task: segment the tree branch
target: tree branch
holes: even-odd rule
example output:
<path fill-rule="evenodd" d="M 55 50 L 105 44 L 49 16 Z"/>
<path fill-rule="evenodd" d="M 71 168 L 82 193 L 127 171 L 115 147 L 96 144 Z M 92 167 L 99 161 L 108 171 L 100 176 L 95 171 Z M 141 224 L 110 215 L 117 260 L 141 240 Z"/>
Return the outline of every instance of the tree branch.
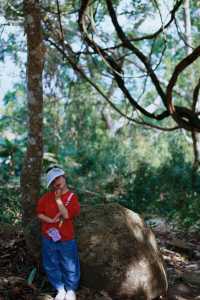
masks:
<path fill-rule="evenodd" d="M 196 105 L 198 101 L 199 94 L 200 88 L 200 79 L 199 79 L 197 84 L 194 89 L 193 96 L 193 100 L 192 109 L 195 113 L 196 109 Z"/>
<path fill-rule="evenodd" d="M 132 44 L 126 36 L 118 22 L 115 11 L 113 7 L 112 2 L 111 0 L 106 0 L 107 5 L 110 16 L 112 20 L 112 22 L 119 37 L 123 44 L 123 46 L 131 50 L 140 60 L 144 65 L 145 66 L 158 93 L 163 101 L 164 104 L 167 108 L 167 103 L 166 96 L 155 73 L 152 68 L 146 56 L 136 47 Z"/>
<path fill-rule="evenodd" d="M 148 128 L 152 128 L 164 131 L 173 131 L 179 129 L 179 127 L 177 126 L 170 128 L 166 128 L 147 123 L 148 122 L 141 122 L 130 117 L 125 114 L 117 108 L 115 104 L 111 101 L 110 100 L 105 93 L 92 79 L 88 77 L 82 69 L 76 62 L 72 56 L 73 51 L 72 50 L 69 45 L 65 45 L 65 49 L 67 48 L 70 53 L 66 54 L 64 50 L 61 48 L 53 41 L 49 38 L 46 37 L 46 40 L 52 45 L 62 54 L 77 73 L 81 75 L 84 79 L 92 85 L 95 89 L 109 104 L 112 108 L 122 116 L 128 120 L 137 124 L 140 125 L 146 126 Z M 168 112 L 164 112 L 160 118 L 161 119 L 169 116 Z"/>
<path fill-rule="evenodd" d="M 84 35 L 84 39 L 91 48 L 93 48 L 96 53 L 100 55 L 113 72 L 113 76 L 114 76 L 119 87 L 127 98 L 133 107 L 139 110 L 143 114 L 150 118 L 160 120 L 165 117 L 170 115 L 166 113 L 157 116 L 157 115 L 150 113 L 140 106 L 137 102 L 131 95 L 125 85 L 124 80 L 122 77 L 122 72 L 121 68 L 112 57 L 107 54 L 104 50 L 91 39 L 87 33 L 84 18 L 84 14 L 89 4 L 89 0 L 83 0 L 81 6 L 79 16 L 79 24 L 81 31 Z M 110 10 L 110 14 L 114 25 L 116 29 L 118 34 L 123 42 L 125 47 L 133 51 L 145 65 L 148 72 L 150 76 L 153 80 L 156 87 L 159 92 L 158 92 L 164 102 L 166 103 L 165 95 L 156 76 L 149 63 L 146 57 L 134 46 L 133 46 L 125 36 L 121 28 L 118 23 L 111 1 L 107 0 L 108 6 Z"/>
<path fill-rule="evenodd" d="M 166 92 L 167 98 L 167 106 L 171 114 L 175 113 L 175 109 L 172 102 L 172 95 L 173 89 L 175 85 L 180 74 L 191 64 L 200 56 L 200 46 L 196 47 L 191 54 L 187 56 L 181 61 L 179 63 L 175 68 L 171 78 L 168 84 Z"/>

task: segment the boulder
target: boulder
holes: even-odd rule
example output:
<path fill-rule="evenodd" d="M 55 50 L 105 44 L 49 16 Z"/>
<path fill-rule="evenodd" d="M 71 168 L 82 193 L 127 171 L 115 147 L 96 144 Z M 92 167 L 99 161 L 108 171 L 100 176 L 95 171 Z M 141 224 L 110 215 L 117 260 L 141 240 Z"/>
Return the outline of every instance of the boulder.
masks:
<path fill-rule="evenodd" d="M 87 205 L 82 205 L 80 217 L 76 219 L 75 223 L 76 231 L 76 238 L 78 242 L 81 266 L 81 281 L 84 286 L 98 290 L 105 290 L 114 300 L 129 300 L 150 300 L 166 294 L 167 288 L 167 280 L 162 258 L 153 233 L 150 229 L 146 227 L 139 215 L 128 209 L 118 204 L 104 204 L 94 207 Z"/>

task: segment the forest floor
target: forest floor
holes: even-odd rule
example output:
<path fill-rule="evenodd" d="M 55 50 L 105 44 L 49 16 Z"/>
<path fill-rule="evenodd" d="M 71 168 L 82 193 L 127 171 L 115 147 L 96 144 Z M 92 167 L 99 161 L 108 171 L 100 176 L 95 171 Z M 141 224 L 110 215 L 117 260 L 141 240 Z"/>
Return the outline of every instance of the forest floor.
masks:
<path fill-rule="evenodd" d="M 0 300 L 51 300 L 54 295 L 44 275 L 33 267 L 33 263 L 29 254 L 25 246 L 25 242 L 22 233 L 15 228 L 11 229 L 9 225 L 6 229 L 0 226 Z M 167 272 L 169 285 L 168 300 L 200 300 L 200 233 L 189 234 L 184 232 L 177 231 L 173 229 L 165 232 L 158 230 L 154 231 L 165 261 Z M 110 300 L 104 291 L 98 292 L 81 286 L 78 292 L 78 300 Z"/>

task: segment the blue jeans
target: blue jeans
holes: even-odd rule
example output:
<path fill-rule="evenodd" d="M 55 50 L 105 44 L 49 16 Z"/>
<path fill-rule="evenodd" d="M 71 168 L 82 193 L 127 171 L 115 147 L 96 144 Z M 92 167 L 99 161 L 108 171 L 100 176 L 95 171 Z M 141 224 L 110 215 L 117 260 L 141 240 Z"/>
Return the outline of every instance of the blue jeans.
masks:
<path fill-rule="evenodd" d="M 67 290 L 77 290 L 79 285 L 80 277 L 80 268 L 79 259 L 76 240 L 74 240 L 55 242 L 44 237 L 43 236 L 42 243 L 42 247 L 43 265 L 49 280 L 49 281 L 56 290 L 59 290 L 64 288 Z"/>

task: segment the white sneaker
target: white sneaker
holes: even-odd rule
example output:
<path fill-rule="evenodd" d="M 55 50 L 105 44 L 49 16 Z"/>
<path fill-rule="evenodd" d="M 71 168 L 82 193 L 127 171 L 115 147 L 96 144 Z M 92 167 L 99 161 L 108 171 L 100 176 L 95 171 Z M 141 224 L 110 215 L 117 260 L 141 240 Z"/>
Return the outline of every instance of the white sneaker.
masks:
<path fill-rule="evenodd" d="M 66 292 L 65 290 L 62 290 L 58 291 L 58 292 L 55 298 L 53 299 L 56 300 L 65 300 Z"/>
<path fill-rule="evenodd" d="M 74 291 L 73 290 L 69 290 L 66 292 L 65 299 L 66 300 L 76 300 L 76 295 Z"/>

